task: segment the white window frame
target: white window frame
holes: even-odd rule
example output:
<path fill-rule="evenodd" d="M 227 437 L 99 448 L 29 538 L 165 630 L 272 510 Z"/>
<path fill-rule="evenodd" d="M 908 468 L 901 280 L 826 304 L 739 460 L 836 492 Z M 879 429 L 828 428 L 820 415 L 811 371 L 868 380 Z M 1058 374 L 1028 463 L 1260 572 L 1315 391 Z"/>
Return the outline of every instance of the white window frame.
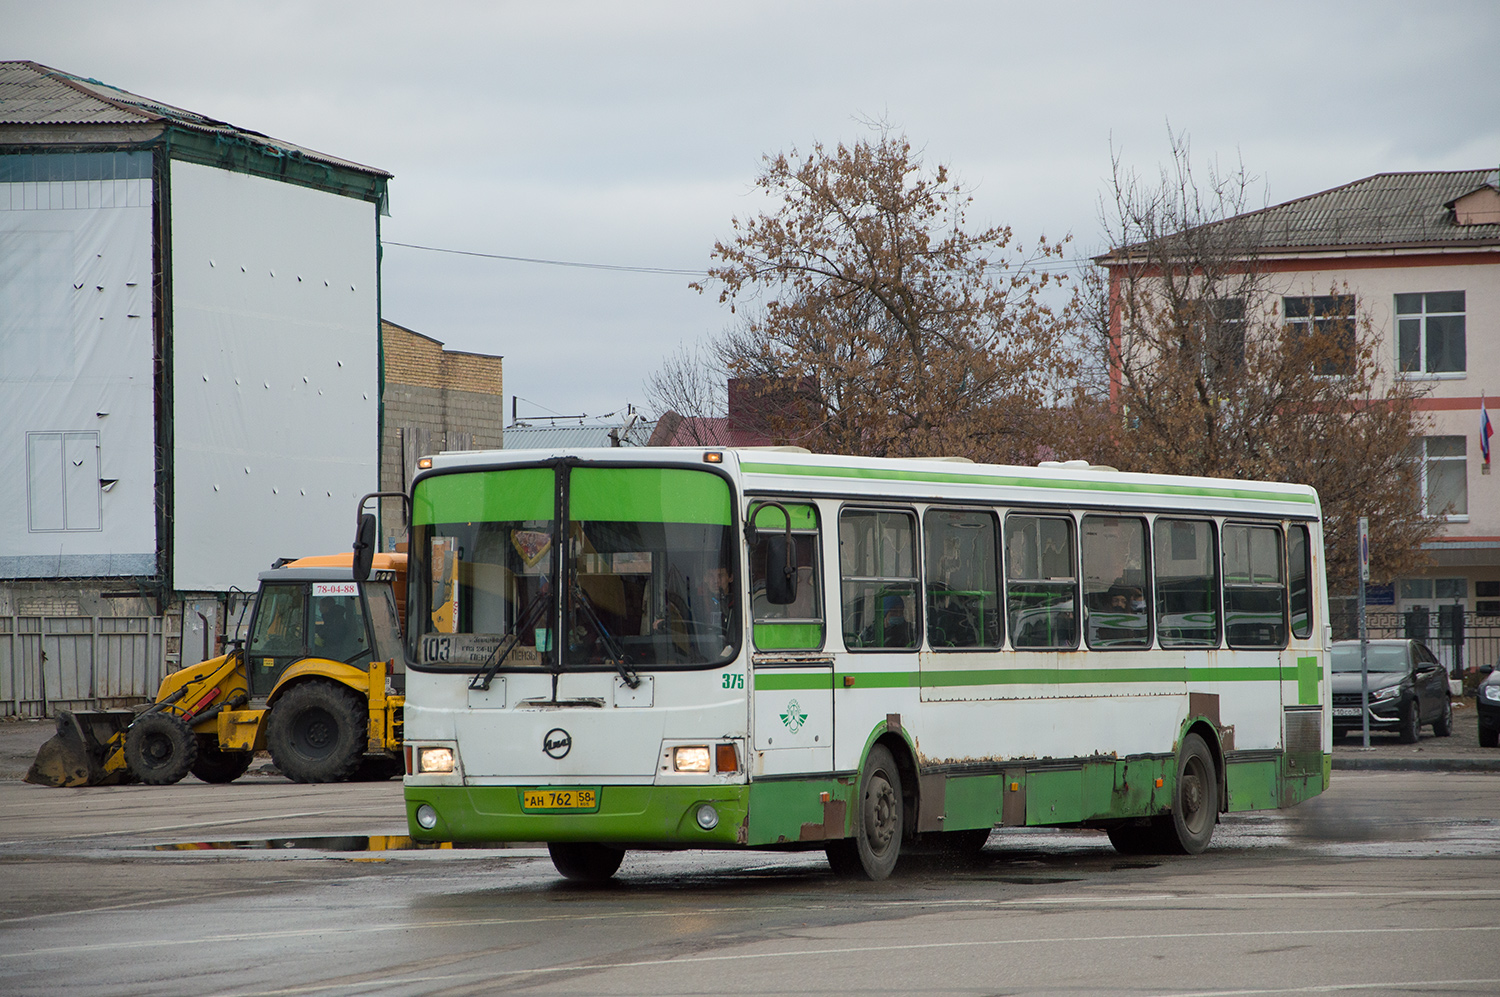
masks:
<path fill-rule="evenodd" d="M 1446 292 L 1404 292 L 1393 297 L 1393 332 L 1392 341 L 1395 352 L 1395 366 L 1398 376 L 1409 378 L 1438 380 L 1451 379 L 1464 379 L 1467 375 L 1467 300 L 1465 290 Z M 1463 336 L 1465 357 L 1463 369 L 1454 371 L 1428 371 L 1427 320 L 1432 317 L 1456 317 L 1464 320 Z M 1418 356 L 1417 370 L 1401 371 L 1402 356 L 1401 349 L 1401 324 L 1403 320 L 1417 322 Z M 1464 311 L 1427 311 L 1427 300 L 1432 294 L 1456 293 L 1464 296 Z M 1420 297 L 1423 309 L 1419 312 L 1401 312 L 1399 304 L 1401 297 Z"/>
<path fill-rule="evenodd" d="M 1440 517 L 1449 522 L 1468 522 L 1467 455 L 1467 437 L 1459 435 L 1452 436 L 1435 436 L 1422 438 L 1419 465 L 1420 491 L 1423 515 L 1433 518 Z M 1428 474 L 1430 465 L 1435 462 L 1452 462 L 1461 464 L 1464 473 L 1463 512 L 1446 515 L 1428 512 L 1430 499 Z M 1463 453 L 1456 455 L 1429 455 L 1429 441 L 1440 440 L 1460 440 L 1463 444 Z"/>
<path fill-rule="evenodd" d="M 1284 295 L 1282 299 L 1282 319 L 1287 329 L 1294 329 L 1300 336 L 1327 335 L 1336 340 L 1341 330 L 1337 326 L 1347 321 L 1350 325 L 1348 332 L 1350 351 L 1346 359 L 1347 371 L 1314 370 L 1316 376 L 1334 378 L 1348 376 L 1357 367 L 1358 335 L 1358 296 L 1351 294 L 1313 295 Z M 1329 313 L 1319 313 L 1320 303 L 1331 302 L 1336 305 L 1346 299 L 1349 305 L 1348 315 L 1340 311 Z M 1303 301 L 1307 303 L 1307 314 L 1303 316 L 1289 316 L 1287 306 L 1289 301 Z"/>

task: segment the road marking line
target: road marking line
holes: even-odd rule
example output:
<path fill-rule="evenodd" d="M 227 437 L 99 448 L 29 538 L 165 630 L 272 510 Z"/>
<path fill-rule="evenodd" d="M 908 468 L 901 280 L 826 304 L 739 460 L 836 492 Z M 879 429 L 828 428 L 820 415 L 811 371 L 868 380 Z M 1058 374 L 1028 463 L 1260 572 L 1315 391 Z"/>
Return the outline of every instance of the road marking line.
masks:
<path fill-rule="evenodd" d="M 1154 997 L 1247 997 L 1251 995 L 1289 994 L 1304 993 L 1328 993 L 1366 990 L 1413 989 L 1423 990 L 1458 986 L 1495 985 L 1500 984 L 1500 978 L 1494 979 L 1459 979 L 1435 981 L 1431 980 L 1415 981 L 1386 981 L 1374 983 L 1328 984 L 1288 988 L 1249 989 L 1214 991 L 1182 991 L 1158 994 Z"/>
<path fill-rule="evenodd" d="M 1011 946 L 1021 944 L 1040 944 L 1275 937 L 1482 932 L 1500 932 L 1500 924 L 1448 927 L 1412 927 L 1328 929 L 1272 929 L 1248 931 L 1187 932 L 916 943 L 716 956 L 686 957 L 613 964 L 609 963 L 510 971 L 498 975 L 628 967 L 826 955 Z M 17 953 L 0 953 L 0 960 L 182 945 L 213 945 L 254 940 L 265 941 L 304 937 L 390 933 L 422 929 L 451 929 L 459 927 L 488 927 L 554 921 L 576 922 L 619 917 L 674 916 L 701 916 L 702 911 L 649 914 L 623 912 L 601 916 L 563 916 L 547 918 L 513 919 L 490 918 L 342 927 L 326 925 L 311 928 L 240 933 L 191 938 L 157 939 L 33 949 Z"/>

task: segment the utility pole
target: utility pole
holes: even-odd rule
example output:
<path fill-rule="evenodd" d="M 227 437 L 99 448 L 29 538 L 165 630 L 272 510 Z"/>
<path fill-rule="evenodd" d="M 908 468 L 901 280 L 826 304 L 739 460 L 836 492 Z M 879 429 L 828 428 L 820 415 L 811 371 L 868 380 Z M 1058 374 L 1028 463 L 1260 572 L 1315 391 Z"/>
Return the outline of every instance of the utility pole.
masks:
<path fill-rule="evenodd" d="M 1358 536 L 1360 564 L 1358 601 L 1361 675 L 1362 746 L 1366 749 L 1370 748 L 1369 707 L 1368 633 L 1366 614 L 1366 590 L 1369 579 L 1369 550 L 1368 517 L 1360 517 L 1358 521 Z"/>

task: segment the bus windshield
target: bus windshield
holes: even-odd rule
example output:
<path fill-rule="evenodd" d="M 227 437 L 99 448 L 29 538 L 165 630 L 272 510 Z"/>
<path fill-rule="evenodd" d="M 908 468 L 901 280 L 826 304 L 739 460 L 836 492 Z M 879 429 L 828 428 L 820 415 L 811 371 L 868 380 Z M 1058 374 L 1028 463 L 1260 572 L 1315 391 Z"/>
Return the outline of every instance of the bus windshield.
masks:
<path fill-rule="evenodd" d="M 710 665 L 731 660 L 739 648 L 739 609 L 731 493 L 727 481 L 712 472 L 665 468 L 536 467 L 453 473 L 422 480 L 415 489 L 413 511 L 413 608 L 409 638 L 413 659 L 424 665 L 484 666 L 503 653 L 503 668 Z M 564 478 L 567 520 L 561 531 L 555 518 L 559 474 Z M 566 556 L 562 564 L 553 563 L 559 549 Z"/>
<path fill-rule="evenodd" d="M 738 648 L 738 607 L 731 497 L 727 481 L 709 472 L 684 469 L 583 467 L 572 470 L 569 491 L 569 544 L 571 585 L 566 604 L 568 638 L 563 657 L 566 664 L 601 664 L 623 655 L 627 664 L 716 664 L 732 659 Z"/>

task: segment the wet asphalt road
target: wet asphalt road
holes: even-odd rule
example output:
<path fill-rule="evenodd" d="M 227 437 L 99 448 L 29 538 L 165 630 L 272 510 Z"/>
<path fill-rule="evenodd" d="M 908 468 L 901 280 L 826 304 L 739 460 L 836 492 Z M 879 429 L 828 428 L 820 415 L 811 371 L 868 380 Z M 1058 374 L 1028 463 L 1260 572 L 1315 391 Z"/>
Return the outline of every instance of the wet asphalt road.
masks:
<path fill-rule="evenodd" d="M 880 885 L 834 879 L 819 853 L 632 853 L 615 882 L 598 889 L 564 884 L 540 850 L 331 852 L 308 848 L 157 851 L 154 844 L 401 833 L 398 782 L 308 788 L 265 777 L 218 788 L 188 780 L 178 786 L 59 790 L 0 783 L 0 994 L 218 995 L 717 994 L 1041 994 L 1500 993 L 1500 774 L 1428 772 L 1340 772 L 1325 797 L 1283 813 L 1227 817 L 1205 856 L 1166 859 L 1123 859 L 1095 832 L 996 832 L 979 860 L 956 865 L 921 859 Z"/>

